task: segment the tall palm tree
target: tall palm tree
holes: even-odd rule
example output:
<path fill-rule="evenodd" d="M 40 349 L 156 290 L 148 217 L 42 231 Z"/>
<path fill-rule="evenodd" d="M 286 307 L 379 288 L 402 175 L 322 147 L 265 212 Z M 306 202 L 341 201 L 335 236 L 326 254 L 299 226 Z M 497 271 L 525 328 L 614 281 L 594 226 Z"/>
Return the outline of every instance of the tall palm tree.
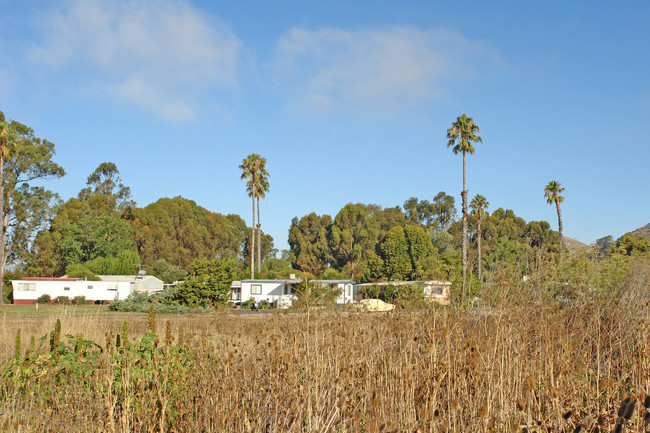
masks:
<path fill-rule="evenodd" d="M 478 264 L 478 272 L 479 282 L 481 282 L 481 272 L 482 268 L 481 263 L 481 256 L 482 220 L 485 210 L 489 207 L 489 203 L 485 197 L 479 194 L 478 194 L 471 200 L 470 206 L 473 210 L 473 213 L 476 214 L 478 220 L 477 231 Z"/>
<path fill-rule="evenodd" d="M 551 181 L 544 187 L 544 195 L 547 200 L 548 205 L 555 203 L 558 217 L 558 223 L 561 252 L 563 247 L 563 228 L 560 205 L 561 202 L 564 201 L 564 197 L 559 195 L 566 190 L 559 182 L 555 181 Z"/>
<path fill-rule="evenodd" d="M 482 142 L 482 138 L 476 134 L 481 130 L 472 118 L 463 113 L 461 116 L 457 117 L 456 121 L 451 123 L 451 127 L 447 131 L 447 146 L 452 148 L 454 155 L 462 152 L 463 158 L 463 189 L 461 193 L 462 199 L 463 224 L 462 233 L 462 255 L 463 277 L 463 288 L 462 299 L 465 300 L 466 296 L 467 246 L 468 227 L 467 218 L 467 211 L 468 205 L 467 201 L 466 174 L 466 153 L 474 154 L 475 150 L 471 142 Z"/>
<path fill-rule="evenodd" d="M 242 171 L 241 179 L 250 179 L 247 183 L 247 191 L 252 200 L 252 222 L 251 229 L 252 227 L 251 235 L 249 239 L 249 253 L 251 260 L 251 279 L 254 279 L 255 246 L 255 204 L 257 180 L 257 175 L 260 155 L 254 153 L 249 155 L 243 160 L 239 167 Z"/>
<path fill-rule="evenodd" d="M 257 254 L 258 272 L 261 272 L 261 265 L 262 261 L 261 256 L 261 229 L 260 206 L 260 199 L 264 199 L 266 194 L 269 190 L 268 173 L 265 167 L 266 163 L 266 159 L 260 157 L 258 171 L 256 190 L 257 214 Z"/>

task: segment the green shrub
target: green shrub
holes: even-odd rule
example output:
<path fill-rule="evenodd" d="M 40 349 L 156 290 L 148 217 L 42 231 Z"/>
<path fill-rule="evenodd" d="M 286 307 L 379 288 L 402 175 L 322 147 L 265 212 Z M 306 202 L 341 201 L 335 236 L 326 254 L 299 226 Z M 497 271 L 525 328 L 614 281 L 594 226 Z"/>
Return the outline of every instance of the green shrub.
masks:
<path fill-rule="evenodd" d="M 57 304 L 61 304 L 66 305 L 70 304 L 70 298 L 67 296 L 59 296 L 55 298 L 55 303 Z"/>
<path fill-rule="evenodd" d="M 74 305 L 82 305 L 86 304 L 86 297 L 84 296 L 77 296 L 73 298 L 72 303 Z"/>
<path fill-rule="evenodd" d="M 110 304 L 108 308 L 112 311 L 131 312 L 139 312 L 146 313 L 150 311 L 150 307 L 153 303 L 153 311 L 157 314 L 184 314 L 190 312 L 208 312 L 212 310 L 208 307 L 194 308 L 179 304 L 171 300 L 171 296 L 167 291 L 159 294 L 149 295 L 145 293 L 140 293 L 134 292 L 125 299 L 116 301 Z"/>
<path fill-rule="evenodd" d="M 49 303 L 51 300 L 51 296 L 48 294 L 44 294 L 37 298 L 37 302 L 40 303 Z"/>

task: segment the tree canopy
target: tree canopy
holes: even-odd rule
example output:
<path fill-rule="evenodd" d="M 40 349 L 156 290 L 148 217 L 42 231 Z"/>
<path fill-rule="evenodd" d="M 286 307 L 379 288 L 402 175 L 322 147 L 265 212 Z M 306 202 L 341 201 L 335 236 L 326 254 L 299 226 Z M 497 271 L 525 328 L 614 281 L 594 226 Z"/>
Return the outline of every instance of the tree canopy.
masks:
<path fill-rule="evenodd" d="M 53 161 L 55 152 L 53 143 L 37 137 L 33 129 L 14 120 L 9 121 L 0 110 L 0 281 L 3 277 L 6 265 L 19 263 L 29 258 L 33 240 L 37 233 L 44 228 L 52 217 L 52 210 L 58 200 L 58 196 L 37 183 L 42 179 L 62 177 L 65 173 L 64 169 Z"/>

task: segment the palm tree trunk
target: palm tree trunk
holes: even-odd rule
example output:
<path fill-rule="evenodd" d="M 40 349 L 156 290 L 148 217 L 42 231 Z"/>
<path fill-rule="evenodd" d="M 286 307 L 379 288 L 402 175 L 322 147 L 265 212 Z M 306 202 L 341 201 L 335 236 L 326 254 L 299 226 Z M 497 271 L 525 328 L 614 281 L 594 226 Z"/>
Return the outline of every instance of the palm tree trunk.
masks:
<path fill-rule="evenodd" d="M 560 241 L 561 253 L 562 255 L 563 243 L 563 227 L 561 213 L 560 204 L 559 200 L 556 200 L 556 206 L 558 218 L 559 235 Z"/>
<path fill-rule="evenodd" d="M 251 262 L 251 279 L 255 278 L 254 274 L 255 252 L 255 188 L 253 185 L 252 198 L 252 229 L 251 233 L 250 242 L 249 254 Z"/>
<path fill-rule="evenodd" d="M 463 215 L 462 236 L 462 266 L 463 278 L 462 301 L 464 302 L 466 299 L 467 290 L 466 285 L 467 261 L 467 237 L 468 229 L 467 212 L 468 208 L 466 182 L 466 152 L 463 150 L 463 190 L 461 194 L 462 198 L 462 211 Z"/>
<path fill-rule="evenodd" d="M 477 235 L 478 235 L 477 241 L 478 255 L 478 270 L 479 286 L 481 282 L 481 240 L 482 234 L 481 227 L 482 219 L 479 213 L 478 224 L 478 231 Z"/>
<path fill-rule="evenodd" d="M 261 273 L 261 261 L 262 263 L 261 256 L 261 229 L 260 206 L 260 201 L 259 196 L 256 197 L 257 203 L 257 261 L 258 273 Z"/>

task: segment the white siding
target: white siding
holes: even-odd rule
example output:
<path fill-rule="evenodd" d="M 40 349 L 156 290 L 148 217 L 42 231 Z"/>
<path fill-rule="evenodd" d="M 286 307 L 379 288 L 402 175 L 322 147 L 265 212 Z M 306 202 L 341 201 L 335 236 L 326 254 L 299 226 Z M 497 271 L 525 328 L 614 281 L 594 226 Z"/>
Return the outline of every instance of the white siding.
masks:
<path fill-rule="evenodd" d="M 60 296 L 67 296 L 71 300 L 78 296 L 84 296 L 87 301 L 111 301 L 125 299 L 131 292 L 131 286 L 129 282 L 90 281 L 80 280 L 76 281 L 36 280 L 12 280 L 13 292 L 14 301 L 35 301 L 41 296 L 45 294 L 49 295 L 53 300 Z"/>
<path fill-rule="evenodd" d="M 296 293 L 292 290 L 290 285 L 283 280 L 272 281 L 268 280 L 254 280 L 246 281 L 241 281 L 241 294 L 239 299 L 233 299 L 237 302 L 244 302 L 253 299 L 257 302 L 265 301 L 274 302 L 283 305 L 290 304 L 291 300 L 296 299 Z"/>

